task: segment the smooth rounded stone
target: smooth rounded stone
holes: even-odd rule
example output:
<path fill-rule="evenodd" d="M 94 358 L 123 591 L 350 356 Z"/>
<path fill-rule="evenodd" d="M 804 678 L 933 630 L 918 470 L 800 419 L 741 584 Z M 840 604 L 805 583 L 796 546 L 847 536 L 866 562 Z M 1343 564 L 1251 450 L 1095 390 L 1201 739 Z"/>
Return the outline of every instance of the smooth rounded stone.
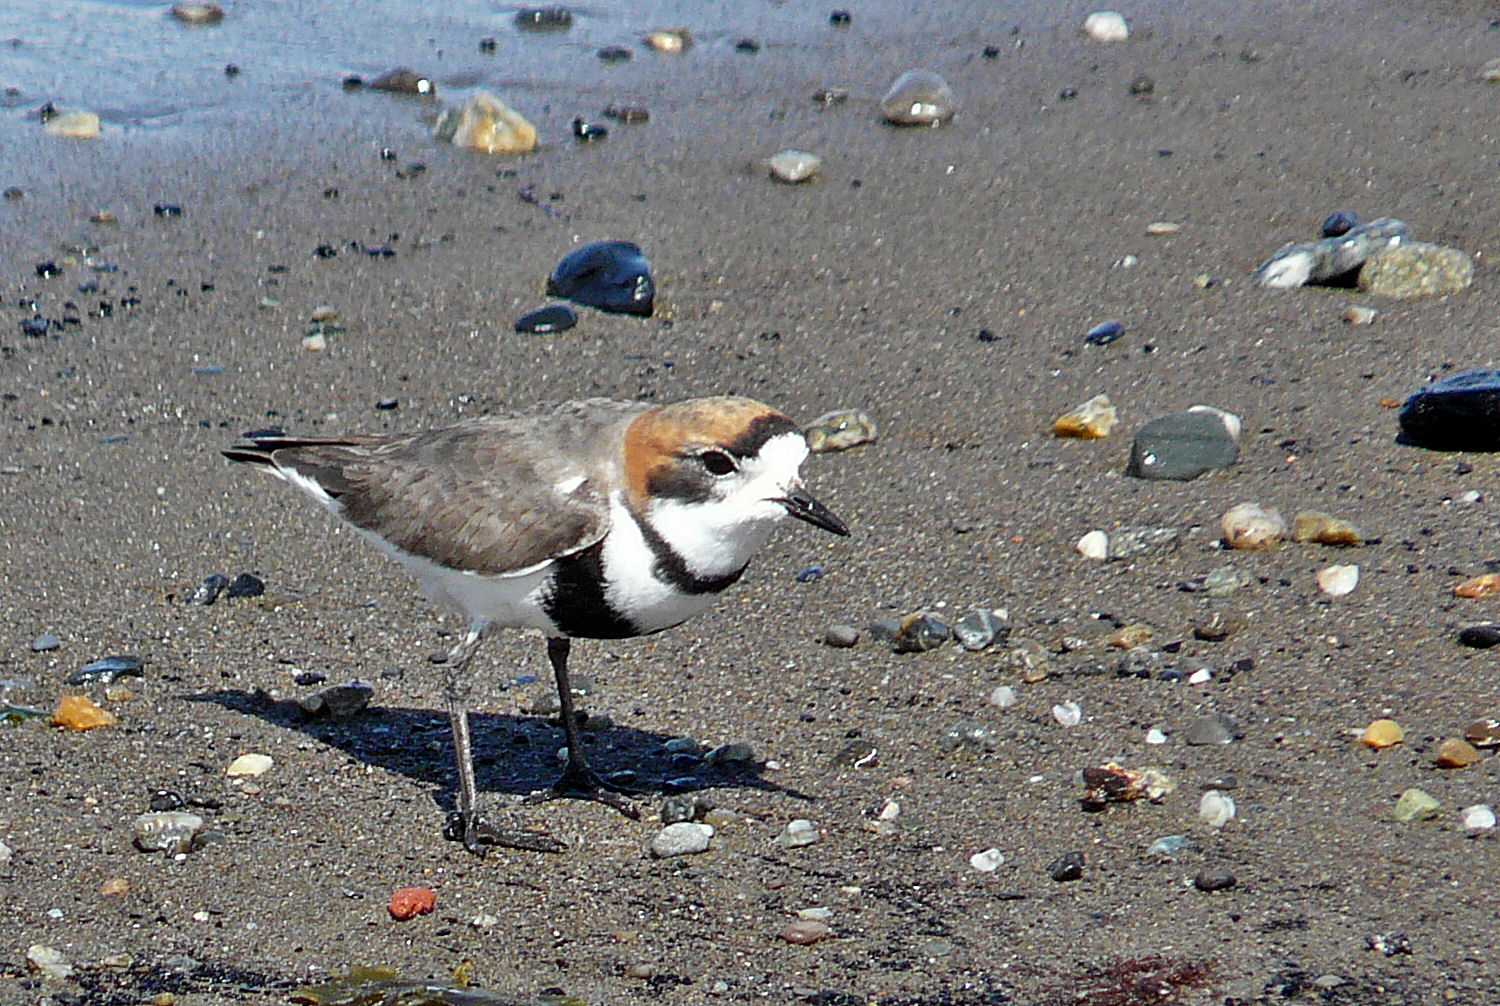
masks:
<path fill-rule="evenodd" d="M 1188 836 L 1179 834 L 1164 836 L 1153 841 L 1146 849 L 1147 855 L 1172 855 L 1186 848 L 1191 847 L 1193 843 Z"/>
<path fill-rule="evenodd" d="M 1268 510 L 1253 502 L 1237 504 L 1221 517 L 1221 529 L 1224 543 L 1228 548 L 1236 550 L 1265 550 L 1273 548 L 1287 536 L 1287 524 L 1278 511 Z"/>
<path fill-rule="evenodd" d="M 951 119 L 957 110 L 956 98 L 946 81 L 938 73 L 923 69 L 914 69 L 902 73 L 892 84 L 879 104 L 886 122 L 902 126 L 936 126 Z"/>
<path fill-rule="evenodd" d="M 58 650 L 61 646 L 61 640 L 56 636 L 52 634 L 41 634 L 34 638 L 30 645 L 31 652 L 50 652 Z"/>
<path fill-rule="evenodd" d="M 585 245 L 562 258 L 547 279 L 546 293 L 611 313 L 622 313 L 649 317 L 653 313 L 655 288 L 648 263 L 640 247 L 632 242 L 618 241 L 602 241 Z"/>
<path fill-rule="evenodd" d="M 1467 599 L 1475 599 L 1493 595 L 1500 591 L 1500 574 L 1492 573 L 1487 573 L 1466 580 L 1455 586 L 1452 591 L 1454 596 Z"/>
<path fill-rule="evenodd" d="M 1085 789 L 1080 799 L 1081 808 L 1087 811 L 1100 811 L 1113 802 L 1131 802 L 1144 798 L 1156 803 L 1175 790 L 1177 784 L 1162 771 L 1156 768 L 1138 769 L 1124 767 L 1113 761 L 1101 765 L 1086 767 L 1080 772 Z"/>
<path fill-rule="evenodd" d="M 1051 431 L 1058 437 L 1084 439 L 1100 439 L 1108 436 L 1118 422 L 1117 412 L 1107 395 L 1099 394 L 1054 420 Z"/>
<path fill-rule="evenodd" d="M 1077 551 L 1085 558 L 1097 561 L 1103 561 L 1108 557 L 1109 539 L 1107 533 L 1101 530 L 1095 530 L 1087 533 L 1080 538 L 1076 544 Z"/>
<path fill-rule="evenodd" d="M 196 0 L 185 0 L 172 5 L 169 12 L 172 17 L 187 25 L 202 25 L 222 23 L 226 12 L 217 3 L 205 2 L 196 2 Z"/>
<path fill-rule="evenodd" d="M 927 613 L 913 613 L 900 620 L 891 641 L 891 649 L 897 653 L 916 653 L 928 651 L 942 646 L 951 636 L 950 626 L 935 616 Z"/>
<path fill-rule="evenodd" d="M 1070 882 L 1082 878 L 1085 865 L 1085 858 L 1082 851 L 1074 850 L 1060 856 L 1047 866 L 1046 871 L 1053 881 L 1060 882 Z"/>
<path fill-rule="evenodd" d="M 1337 211 L 1324 218 L 1320 226 L 1321 237 L 1328 238 L 1341 237 L 1359 225 L 1359 220 L 1356 214 L 1348 211 Z"/>
<path fill-rule="evenodd" d="M 311 352 L 322 352 L 326 350 L 328 345 L 326 335 L 322 332 L 315 332 L 304 335 L 301 340 L 301 346 L 304 351 Z"/>
<path fill-rule="evenodd" d="M 101 727 L 113 725 L 117 720 L 113 713 L 101 708 L 85 695 L 64 695 L 59 698 L 58 704 L 51 716 L 51 724 L 76 732 L 82 732 Z"/>
<path fill-rule="evenodd" d="M 667 825 L 650 840 L 649 849 L 653 857 L 662 859 L 703 853 L 709 850 L 714 831 L 711 826 L 691 821 L 679 821 Z"/>
<path fill-rule="evenodd" d="M 1370 294 L 1398 299 L 1451 295 L 1467 288 L 1472 284 L 1475 265 L 1472 257 L 1462 250 L 1425 242 L 1411 241 L 1383 249 L 1370 256 L 1360 270 L 1358 284 L 1360 289 Z"/>
<path fill-rule="evenodd" d="M 1347 595 L 1357 587 L 1360 574 L 1360 566 L 1353 564 L 1330 565 L 1318 571 L 1316 581 L 1320 590 L 1329 597 L 1338 597 Z"/>
<path fill-rule="evenodd" d="M 134 823 L 134 842 L 137 848 L 144 852 L 165 851 L 171 853 L 186 853 L 192 851 L 194 840 L 204 827 L 206 821 L 200 816 L 186 811 L 168 811 L 142 814 L 137 816 Z"/>
<path fill-rule="evenodd" d="M 68 675 L 64 683 L 71 685 L 98 684 L 108 685 L 125 676 L 144 677 L 143 662 L 138 656 L 126 654 L 109 656 L 92 662 Z"/>
<path fill-rule="evenodd" d="M 975 871 L 983 873 L 992 873 L 1005 863 L 1005 858 L 998 848 L 991 848 L 974 854 L 969 857 L 968 863 Z"/>
<path fill-rule="evenodd" d="M 778 846 L 789 849 L 803 847 L 815 844 L 821 840 L 821 833 L 815 824 L 807 819 L 793 819 L 778 834 L 774 840 Z"/>
<path fill-rule="evenodd" d="M 1500 58 L 1496 58 L 1488 61 L 1481 67 L 1477 74 L 1477 79 L 1487 82 L 1500 82 Z"/>
<path fill-rule="evenodd" d="M 49 135 L 77 139 L 88 139 L 97 138 L 101 131 L 100 117 L 92 111 L 79 110 L 55 115 L 47 119 L 43 125 L 43 131 Z"/>
<path fill-rule="evenodd" d="M 1463 628 L 1458 635 L 1458 642 L 1462 645 L 1479 649 L 1488 649 L 1500 644 L 1500 624 L 1490 623 L 1481 623 Z"/>
<path fill-rule="evenodd" d="M 1018 644 L 999 652 L 996 659 L 997 669 L 1015 671 L 1021 675 L 1023 681 L 1033 684 L 1046 679 L 1051 661 L 1050 654 L 1042 645 L 1033 640 L 1022 640 Z"/>
<path fill-rule="evenodd" d="M 1018 701 L 1018 696 L 1013 687 L 1005 685 L 995 687 L 990 693 L 988 699 L 991 704 L 1001 708 L 1009 708 L 1016 705 Z"/>
<path fill-rule="evenodd" d="M 461 106 L 444 108 L 434 125 L 433 134 L 436 140 L 486 154 L 513 154 L 530 152 L 537 147 L 538 131 L 526 118 L 510 108 L 494 94 L 480 90 Z"/>
<path fill-rule="evenodd" d="M 1500 451 L 1500 371 L 1489 369 L 1473 369 L 1431 383 L 1408 398 L 1399 412 L 1400 441 L 1405 444 L 1445 451 Z"/>
<path fill-rule="evenodd" d="M 343 719 L 354 715 L 366 708 L 375 691 L 369 684 L 357 680 L 330 686 L 299 698 L 298 705 L 311 716 L 326 716 L 332 719 Z"/>
<path fill-rule="evenodd" d="M 603 109 L 602 114 L 625 124 L 635 124 L 648 122 L 650 117 L 649 109 L 643 106 L 635 105 L 618 105 L 612 102 Z"/>
<path fill-rule="evenodd" d="M 1372 749 L 1379 750 L 1399 744 L 1404 741 L 1404 731 L 1396 721 L 1389 719 L 1377 719 L 1369 724 L 1361 736 L 1361 742 Z"/>
<path fill-rule="evenodd" d="M 1117 12 L 1106 10 L 1093 12 L 1087 15 L 1082 26 L 1083 32 L 1091 38 L 1100 42 L 1122 42 L 1129 38 L 1129 30 L 1125 18 Z"/>
<path fill-rule="evenodd" d="M 226 585 L 225 596 L 231 599 L 242 599 L 263 596 L 265 592 L 265 583 L 261 578 L 251 573 L 245 572 L 237 575 Z"/>
<path fill-rule="evenodd" d="M 514 22 L 518 29 L 530 31 L 557 31 L 570 29 L 574 20 L 573 12 L 565 6 L 547 6 L 545 7 L 522 7 L 515 15 Z"/>
<path fill-rule="evenodd" d="M 236 757 L 227 767 L 224 774 L 228 777 L 258 777 L 268 772 L 274 763 L 273 757 L 259 753 L 247 753 Z"/>
<path fill-rule="evenodd" d="M 1148 730 L 1145 735 L 1144 740 L 1145 744 L 1156 746 L 1165 745 L 1168 741 L 1167 735 L 1160 728 L 1153 727 Z"/>
<path fill-rule="evenodd" d="M 1084 336 L 1084 340 L 1087 345 L 1098 346 L 1108 345 L 1122 337 L 1125 331 L 1122 324 L 1116 321 L 1109 321 L 1097 325 L 1087 331 Z"/>
<path fill-rule="evenodd" d="M 1149 644 L 1154 637 L 1155 633 L 1151 627 L 1144 623 L 1132 623 L 1121 627 L 1107 637 L 1104 645 L 1114 649 L 1131 649 Z"/>
<path fill-rule="evenodd" d="M 1060 725 L 1066 728 L 1077 726 L 1081 721 L 1082 713 L 1081 706 L 1075 701 L 1070 700 L 1062 703 L 1054 704 L 1051 709 L 1051 713 L 1055 721 Z"/>
<path fill-rule="evenodd" d="M 861 409 L 842 409 L 828 412 L 820 416 L 807 426 L 804 431 L 811 453 L 818 454 L 836 452 L 875 442 L 879 434 L 877 424 Z"/>
<path fill-rule="evenodd" d="M 1377 310 L 1368 306 L 1354 305 L 1345 309 L 1341 315 L 1341 321 L 1352 326 L 1367 326 L 1373 324 L 1379 315 Z"/>
<path fill-rule="evenodd" d="M 672 27 L 674 28 L 658 29 L 649 32 L 641 38 L 643 44 L 657 52 L 675 54 L 683 52 L 692 45 L 692 35 L 686 27 Z"/>
<path fill-rule="evenodd" d="M 1372 222 L 1355 227 L 1344 234 L 1314 242 L 1289 244 L 1281 248 L 1255 271 L 1254 278 L 1262 286 L 1274 289 L 1290 289 L 1309 284 L 1344 282 L 1379 251 L 1399 246 L 1406 240 L 1407 228 L 1405 222 L 1392 218 L 1381 218 Z"/>
<path fill-rule="evenodd" d="M 1220 642 L 1236 632 L 1244 628 L 1247 623 L 1243 616 L 1217 611 L 1213 611 L 1204 618 L 1194 623 L 1191 630 L 1195 639 L 1210 642 Z"/>
<path fill-rule="evenodd" d="M 72 976 L 75 969 L 62 952 L 51 946 L 40 944 L 33 944 L 27 948 L 26 959 L 29 967 L 50 978 L 61 980 L 66 980 Z"/>
<path fill-rule="evenodd" d="M 664 826 L 685 822 L 697 821 L 703 819 L 707 813 L 713 809 L 713 803 L 698 793 L 680 793 L 669 796 L 665 799 L 659 812 L 659 816 Z"/>
<path fill-rule="evenodd" d="M 606 63 L 615 63 L 628 61 L 633 58 L 633 54 L 629 48 L 617 45 L 601 47 L 595 54 L 597 58 Z"/>
<path fill-rule="evenodd" d="M 1474 763 L 1481 757 L 1478 750 L 1462 738 L 1456 737 L 1448 737 L 1441 741 L 1434 756 L 1434 763 L 1441 768 L 1462 768 Z"/>
<path fill-rule="evenodd" d="M 391 70 L 378 76 L 367 85 L 372 89 L 385 92 L 430 97 L 436 94 L 435 86 L 430 77 L 403 67 Z"/>
<path fill-rule="evenodd" d="M 1112 560 L 1123 560 L 1136 557 L 1169 555 L 1181 547 L 1181 534 L 1178 529 L 1170 527 L 1123 527 L 1115 530 L 1108 538 L 1106 557 Z"/>
<path fill-rule="evenodd" d="M 1211 828 L 1221 828 L 1236 816 L 1236 806 L 1232 797 L 1214 788 L 1205 792 L 1200 800 L 1198 815 L 1200 819 Z"/>
<path fill-rule="evenodd" d="M 1161 668 L 1166 663 L 1166 655 L 1161 652 L 1142 645 L 1123 652 L 1115 666 L 1116 677 L 1150 679 L 1155 671 Z"/>
<path fill-rule="evenodd" d="M 1293 541 L 1301 543 L 1309 542 L 1340 547 L 1353 547 L 1363 543 L 1364 536 L 1353 524 L 1322 511 L 1304 510 L 1295 514 L 1292 524 L 1291 535 Z"/>
<path fill-rule="evenodd" d="M 1440 814 L 1441 808 L 1437 800 L 1423 790 L 1414 787 L 1406 790 L 1399 796 L 1394 812 L 1396 819 L 1404 822 L 1432 820 Z"/>
<path fill-rule="evenodd" d="M 1146 225 L 1145 231 L 1148 235 L 1163 236 L 1178 233 L 1182 228 L 1182 224 L 1172 221 L 1154 221 Z M 1140 77 L 1132 81 L 1130 93 L 1139 96 L 1149 95 L 1154 92 L 1154 84 L 1149 77 Z"/>
<path fill-rule="evenodd" d="M 820 639 L 825 645 L 835 648 L 849 648 L 855 646 L 858 642 L 860 635 L 858 628 L 847 624 L 841 623 L 827 626 Z"/>
<path fill-rule="evenodd" d="M 1235 719 L 1224 714 L 1215 714 L 1201 715 L 1192 720 L 1180 735 L 1187 744 L 1198 746 L 1227 745 L 1243 736 L 1243 730 Z"/>
<path fill-rule="evenodd" d="M 823 159 L 816 154 L 790 149 L 779 152 L 766 160 L 765 165 L 771 177 L 778 181 L 788 184 L 797 184 L 813 180 L 822 173 Z"/>
<path fill-rule="evenodd" d="M 710 750 L 702 757 L 706 763 L 718 765 L 751 763 L 757 760 L 756 752 L 753 746 L 746 742 L 738 741 L 719 745 Z"/>
<path fill-rule="evenodd" d="M 228 576 L 222 573 L 213 573 L 203 579 L 184 599 L 184 603 L 191 606 L 208 606 L 213 604 L 230 582 Z"/>
<path fill-rule="evenodd" d="M 793 945 L 806 946 L 817 943 L 829 937 L 832 932 L 831 928 L 823 921 L 815 919 L 800 919 L 785 927 L 779 935 L 782 940 Z"/>
<path fill-rule="evenodd" d="M 576 326 L 578 320 L 576 312 L 566 305 L 550 305 L 522 315 L 515 323 L 514 328 L 516 332 L 530 334 L 545 334 L 566 331 Z"/>
<path fill-rule="evenodd" d="M 973 652 L 981 651 L 998 642 L 1003 644 L 1008 637 L 1011 627 L 1008 610 L 1004 609 L 980 610 L 965 615 L 956 622 L 953 628 L 953 635 L 964 649 Z"/>
<path fill-rule="evenodd" d="M 581 117 L 576 117 L 572 120 L 571 127 L 574 137 L 581 142 L 591 142 L 607 138 L 609 134 L 609 128 L 601 124 L 589 122 Z"/>
<path fill-rule="evenodd" d="M 1209 472 L 1228 467 L 1237 459 L 1238 447 L 1220 417 L 1206 412 L 1185 411 L 1156 418 L 1142 426 L 1135 435 L 1126 474 L 1143 479 L 1189 481 Z"/>
<path fill-rule="evenodd" d="M 1231 889 L 1237 885 L 1237 878 L 1227 867 L 1220 865 L 1210 865 L 1202 868 L 1194 877 L 1193 884 L 1196 889 L 1205 892 L 1212 892 Z"/>
<path fill-rule="evenodd" d="M 1478 748 L 1487 749 L 1500 747 L 1500 719 L 1490 718 L 1480 718 L 1472 721 L 1465 726 L 1463 734 L 1466 741 Z"/>
<path fill-rule="evenodd" d="M 1496 814 L 1490 806 L 1482 804 L 1465 807 L 1461 813 L 1461 823 L 1465 830 L 1474 831 L 1484 831 L 1493 829 L 1496 825 Z"/>
<path fill-rule="evenodd" d="M 964 752 L 969 753 L 992 752 L 998 749 L 1001 743 L 1000 733 L 996 729 L 971 720 L 961 720 L 948 727 L 939 738 L 939 747 L 946 753 Z"/>

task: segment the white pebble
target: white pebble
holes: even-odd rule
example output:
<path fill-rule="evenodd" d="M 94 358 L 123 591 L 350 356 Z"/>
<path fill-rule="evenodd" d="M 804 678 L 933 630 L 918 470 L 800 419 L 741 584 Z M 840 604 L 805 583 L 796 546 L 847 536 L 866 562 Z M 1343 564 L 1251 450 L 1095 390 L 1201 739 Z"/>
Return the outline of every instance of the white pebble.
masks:
<path fill-rule="evenodd" d="M 304 350 L 310 352 L 321 352 L 326 350 L 327 346 L 326 336 L 321 332 L 316 332 L 304 336 L 300 342 Z"/>
<path fill-rule="evenodd" d="M 974 854 L 969 857 L 969 864 L 976 871 L 986 873 L 994 872 L 1005 862 L 1005 858 L 998 848 L 992 848 Z"/>
<path fill-rule="evenodd" d="M 1237 815 L 1233 798 L 1216 790 L 1210 790 L 1205 792 L 1200 802 L 1199 817 L 1212 828 L 1220 828 Z"/>
<path fill-rule="evenodd" d="M 1153 727 L 1145 734 L 1145 743 L 1152 745 L 1162 745 L 1166 744 L 1168 739 L 1166 735 L 1158 728 Z"/>
<path fill-rule="evenodd" d="M 1052 706 L 1051 712 L 1056 721 L 1064 727 L 1072 727 L 1078 725 L 1081 720 L 1081 706 L 1074 700 Z"/>
<path fill-rule="evenodd" d="M 1466 830 L 1477 831 L 1490 830 L 1496 826 L 1496 815 L 1489 805 L 1479 804 L 1467 807 L 1461 813 L 1461 823 Z"/>
<path fill-rule="evenodd" d="M 1108 537 L 1105 531 L 1099 530 L 1094 530 L 1081 537 L 1078 541 L 1076 547 L 1080 554 L 1091 560 L 1102 561 L 1108 556 Z"/>
<path fill-rule="evenodd" d="M 779 181 L 789 184 L 795 184 L 810 180 L 820 174 L 823 162 L 821 157 L 812 153 L 788 149 L 774 155 L 765 162 L 772 177 Z"/>
<path fill-rule="evenodd" d="M 796 819 L 789 822 L 778 835 L 775 840 L 777 844 L 785 848 L 793 848 L 810 845 L 819 841 L 821 836 L 816 826 L 809 819 Z"/>
<path fill-rule="evenodd" d="M 714 833 L 712 826 L 695 822 L 684 821 L 674 823 L 665 827 L 653 837 L 650 843 L 650 853 L 657 858 L 668 858 L 701 853 L 707 851 Z"/>
<path fill-rule="evenodd" d="M 1212 674 L 1210 670 L 1206 668 L 1199 668 L 1190 675 L 1187 680 L 1190 684 L 1199 685 L 1209 682 L 1212 678 Z"/>
<path fill-rule="evenodd" d="M 1008 708 L 1014 706 L 1018 701 L 1015 689 L 1007 685 L 997 686 L 990 694 L 989 699 L 991 704 L 1001 708 Z"/>
<path fill-rule="evenodd" d="M 247 753 L 235 758 L 226 769 L 226 776 L 233 777 L 258 777 L 268 771 L 274 763 L 270 756 L 258 753 Z"/>
<path fill-rule="evenodd" d="M 1346 595 L 1352 592 L 1358 584 L 1359 576 L 1359 566 L 1352 565 L 1334 565 L 1326 567 L 1317 573 L 1317 582 L 1320 590 L 1329 595 L 1335 597 Z"/>
<path fill-rule="evenodd" d="M 812 921 L 828 921 L 833 917 L 834 913 L 832 909 L 821 906 L 798 909 L 797 914 L 798 919 Z"/>
<path fill-rule="evenodd" d="M 1260 550 L 1272 548 L 1287 535 L 1287 524 L 1278 511 L 1265 509 L 1257 503 L 1250 502 L 1238 504 L 1225 513 L 1221 519 L 1221 529 L 1224 541 L 1229 548 L 1241 550 Z"/>
<path fill-rule="evenodd" d="M 880 821 L 893 821 L 900 817 L 901 808 L 898 802 L 894 800 L 888 799 L 877 816 Z"/>
<path fill-rule="evenodd" d="M 1481 492 L 1471 489 L 1461 494 L 1458 498 L 1461 504 L 1472 505 L 1483 501 L 1483 496 Z"/>
<path fill-rule="evenodd" d="M 1083 31 L 1096 41 L 1105 42 L 1114 42 L 1125 41 L 1129 34 L 1128 26 L 1123 16 L 1116 11 L 1096 11 L 1086 17 L 1083 24 Z"/>

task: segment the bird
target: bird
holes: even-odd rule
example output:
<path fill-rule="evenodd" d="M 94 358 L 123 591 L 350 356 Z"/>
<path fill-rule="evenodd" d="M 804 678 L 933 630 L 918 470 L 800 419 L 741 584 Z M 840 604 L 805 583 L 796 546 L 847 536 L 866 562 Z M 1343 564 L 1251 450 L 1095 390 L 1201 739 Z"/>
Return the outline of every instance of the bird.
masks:
<path fill-rule="evenodd" d="M 468 627 L 444 663 L 443 691 L 457 765 L 457 805 L 443 833 L 479 855 L 487 844 L 556 852 L 566 846 L 542 832 L 499 827 L 480 812 L 468 718 L 472 662 L 485 635 L 498 627 L 540 631 L 555 678 L 566 745 L 566 766 L 559 780 L 530 799 L 569 797 L 596 800 L 636 818 L 631 792 L 595 773 L 584 756 L 568 669 L 572 639 L 625 639 L 667 630 L 704 611 L 743 575 L 780 520 L 789 516 L 836 535 L 849 536 L 849 526 L 807 490 L 799 472 L 810 451 L 801 429 L 782 412 L 750 398 L 718 395 L 662 405 L 597 398 L 563 402 L 526 412 L 469 418 L 443 428 L 401 434 L 302 439 L 274 430 L 251 432 L 221 453 L 231 461 L 255 466 L 301 489 L 414 574 L 430 600 L 463 616 Z"/>

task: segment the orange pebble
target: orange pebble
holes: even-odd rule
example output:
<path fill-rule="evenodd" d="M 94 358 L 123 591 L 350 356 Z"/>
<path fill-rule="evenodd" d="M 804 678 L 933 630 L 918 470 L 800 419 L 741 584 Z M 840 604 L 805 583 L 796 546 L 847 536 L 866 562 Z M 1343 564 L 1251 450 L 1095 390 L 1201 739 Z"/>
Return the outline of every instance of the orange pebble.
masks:
<path fill-rule="evenodd" d="M 388 905 L 388 910 L 393 919 L 404 921 L 419 915 L 433 912 L 435 905 L 435 892 L 429 887 L 405 887 L 394 892 Z"/>
<path fill-rule="evenodd" d="M 1477 598 L 1491 595 L 1500 590 L 1500 574 L 1488 573 L 1467 580 L 1455 587 L 1453 591 L 1455 596 L 1466 598 Z"/>
<path fill-rule="evenodd" d="M 52 724 L 79 732 L 116 723 L 116 717 L 111 713 L 97 706 L 87 696 L 79 695 L 62 696 L 52 718 Z"/>

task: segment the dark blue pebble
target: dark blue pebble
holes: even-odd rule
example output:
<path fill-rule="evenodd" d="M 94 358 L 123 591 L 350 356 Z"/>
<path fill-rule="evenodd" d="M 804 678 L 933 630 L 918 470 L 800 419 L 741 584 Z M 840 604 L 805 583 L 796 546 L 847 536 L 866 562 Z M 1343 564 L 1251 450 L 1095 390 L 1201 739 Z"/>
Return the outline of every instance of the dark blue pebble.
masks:
<path fill-rule="evenodd" d="M 265 585 L 263 580 L 251 573 L 246 572 L 238 575 L 229 583 L 226 589 L 226 596 L 230 598 L 246 598 L 262 596 L 265 592 Z"/>
<path fill-rule="evenodd" d="M 1121 337 L 1124 333 L 1123 327 L 1120 323 L 1111 321 L 1093 327 L 1085 335 L 1085 342 L 1090 345 L 1102 346 L 1110 343 Z"/>
<path fill-rule="evenodd" d="M 1324 219 L 1321 225 L 1321 233 L 1324 238 L 1342 236 L 1360 224 L 1358 218 L 1354 213 L 1346 211 L 1337 211 Z"/>
<path fill-rule="evenodd" d="M 221 573 L 214 573 L 204 578 L 185 599 L 186 604 L 196 606 L 208 606 L 213 604 L 230 582 L 228 577 Z"/>
<path fill-rule="evenodd" d="M 654 284 L 645 255 L 635 243 L 620 241 L 604 241 L 587 245 L 562 258 L 548 279 L 546 289 L 548 295 L 560 297 L 608 312 L 650 316 L 654 309 Z"/>
<path fill-rule="evenodd" d="M 116 655 L 97 660 L 74 672 L 65 679 L 66 684 L 75 685 L 97 683 L 108 685 L 121 676 L 143 676 L 143 663 L 138 657 L 131 655 Z"/>
<path fill-rule="evenodd" d="M 1428 385 L 1407 399 L 1399 414 L 1399 443 L 1442 451 L 1500 451 L 1500 370 L 1476 369 L 1449 376 Z"/>
<path fill-rule="evenodd" d="M 515 331 L 522 333 L 542 334 L 566 331 L 577 325 L 577 314 L 568 305 L 550 305 L 525 314 L 515 322 Z"/>
<path fill-rule="evenodd" d="M 796 582 L 814 582 L 822 578 L 824 574 L 824 569 L 819 565 L 812 565 L 797 571 L 794 575 Z"/>
<path fill-rule="evenodd" d="M 572 120 L 572 132 L 579 141 L 587 142 L 606 138 L 609 134 L 608 127 L 586 121 L 579 116 Z"/>

